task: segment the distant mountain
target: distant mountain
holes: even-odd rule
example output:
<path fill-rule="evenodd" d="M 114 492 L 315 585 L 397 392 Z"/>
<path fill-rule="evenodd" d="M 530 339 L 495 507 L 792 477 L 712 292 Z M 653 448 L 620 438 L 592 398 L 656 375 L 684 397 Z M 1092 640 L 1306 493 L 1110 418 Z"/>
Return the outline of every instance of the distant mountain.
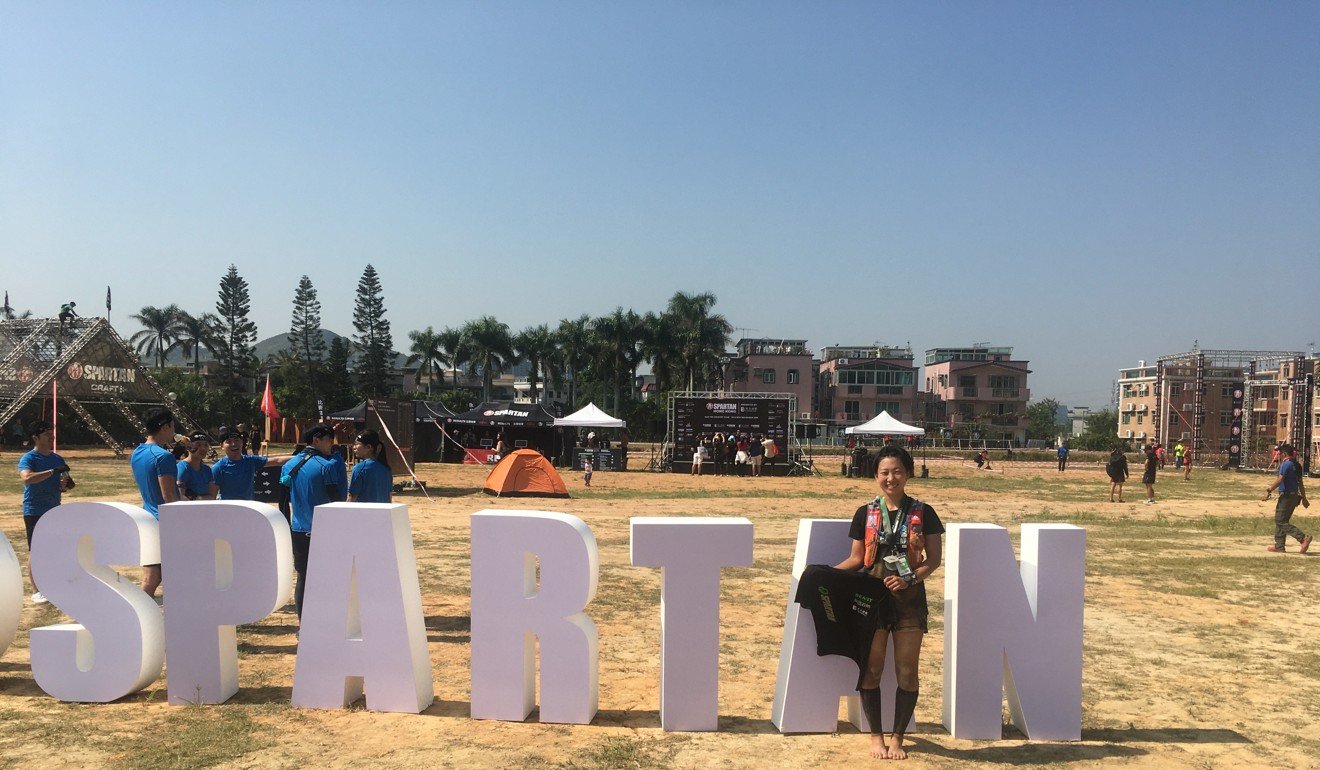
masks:
<path fill-rule="evenodd" d="M 253 349 L 258 361 L 262 363 L 277 358 L 279 353 L 289 348 L 289 333 L 283 333 L 259 341 Z M 192 357 L 183 355 L 181 350 L 176 348 L 166 358 L 166 366 L 186 366 L 192 364 Z M 327 351 L 333 341 L 342 336 L 328 329 L 322 329 L 322 335 Z M 407 355 L 395 352 L 394 367 L 401 369 L 405 367 Z M 212 360 L 216 357 L 203 348 L 200 353 L 199 361 L 204 362 Z M 155 358 L 143 356 L 141 360 L 144 366 L 151 367 L 155 365 Z M 350 354 L 350 364 L 356 363 L 356 352 Z M 350 346 L 352 341 L 348 339 Z"/>

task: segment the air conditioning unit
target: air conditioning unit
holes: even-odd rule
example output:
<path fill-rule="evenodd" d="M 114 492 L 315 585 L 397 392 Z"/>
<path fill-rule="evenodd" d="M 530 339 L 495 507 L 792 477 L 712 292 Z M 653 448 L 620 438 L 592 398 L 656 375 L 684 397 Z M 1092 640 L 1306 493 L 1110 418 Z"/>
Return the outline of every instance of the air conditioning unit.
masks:
<path fill-rule="evenodd" d="M 1129 439 L 1133 437 L 1133 431 L 1129 429 L 1124 432 L 1124 438 L 1129 438 Z"/>
<path fill-rule="evenodd" d="M 1145 431 L 1140 431 L 1142 432 L 1137 433 L 1136 438 L 1142 439 L 1146 439 L 1147 435 Z"/>
<path fill-rule="evenodd" d="M 812 419 L 811 418 L 811 413 L 809 412 L 802 412 L 801 415 L 801 419 L 806 420 Z"/>
<path fill-rule="evenodd" d="M 1182 404 L 1182 411 L 1189 411 L 1193 408 L 1193 404 L 1189 403 Z"/>
<path fill-rule="evenodd" d="M 1138 406 L 1138 411 L 1142 412 L 1146 412 L 1148 408 L 1148 405 L 1143 403 Z"/>
<path fill-rule="evenodd" d="M 1191 433 L 1186 431 L 1185 431 L 1181 433 L 1181 439 L 1185 440 L 1189 440 L 1191 437 Z"/>

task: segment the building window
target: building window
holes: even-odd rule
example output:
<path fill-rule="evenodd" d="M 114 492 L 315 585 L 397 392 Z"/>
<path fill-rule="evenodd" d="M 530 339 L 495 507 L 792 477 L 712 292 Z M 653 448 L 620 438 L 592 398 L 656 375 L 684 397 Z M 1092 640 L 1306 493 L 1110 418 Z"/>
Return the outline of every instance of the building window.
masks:
<path fill-rule="evenodd" d="M 1143 424 L 1144 419 L 1144 415 L 1142 414 L 1137 414 L 1136 419 L 1136 423 L 1139 425 Z"/>
<path fill-rule="evenodd" d="M 1123 413 L 1121 416 L 1121 422 L 1124 426 L 1130 424 L 1131 418 L 1131 413 Z"/>
<path fill-rule="evenodd" d="M 1018 381 L 1018 376 L 1008 375 L 990 375 L 989 382 L 993 398 L 1015 398 L 1019 397 Z"/>
<path fill-rule="evenodd" d="M 774 384 L 776 377 L 776 370 L 767 368 L 763 370 L 762 375 L 764 384 Z"/>
<path fill-rule="evenodd" d="M 793 369 L 787 370 L 786 380 L 787 384 L 799 384 L 800 379 L 799 374 L 799 370 Z"/>
<path fill-rule="evenodd" d="M 860 420 L 860 401 L 845 401 L 844 403 L 845 419 L 852 421 Z"/>
<path fill-rule="evenodd" d="M 877 401 L 875 404 L 875 412 L 877 415 L 882 411 L 888 411 L 891 416 L 898 418 L 900 410 L 899 402 L 893 401 Z"/>
<path fill-rule="evenodd" d="M 1231 425 L 1232 416 L 1230 412 L 1221 412 L 1219 416 L 1219 422 L 1220 426 L 1227 427 Z"/>
<path fill-rule="evenodd" d="M 861 395 L 863 386 L 859 385 L 847 385 L 847 393 L 850 395 Z"/>
<path fill-rule="evenodd" d="M 1221 387 L 1221 397 L 1227 399 L 1231 399 L 1233 396 L 1233 384 L 1226 384 Z"/>
<path fill-rule="evenodd" d="M 973 375 L 969 376 L 959 376 L 959 387 L 961 391 L 961 395 L 965 397 L 977 397 L 976 377 Z"/>

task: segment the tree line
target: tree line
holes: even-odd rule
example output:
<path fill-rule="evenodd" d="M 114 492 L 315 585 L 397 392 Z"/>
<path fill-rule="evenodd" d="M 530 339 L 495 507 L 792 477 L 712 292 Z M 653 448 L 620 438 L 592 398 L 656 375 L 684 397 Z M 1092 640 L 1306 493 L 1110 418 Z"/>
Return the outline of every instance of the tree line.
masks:
<path fill-rule="evenodd" d="M 731 340 L 732 324 L 714 309 L 717 301 L 713 292 L 675 292 L 663 310 L 640 313 L 620 307 L 598 318 L 585 315 L 537 324 L 516 331 L 490 314 L 455 325 L 409 331 L 405 366 L 416 370 L 411 380 L 400 385 L 394 377 L 397 360 L 379 273 L 368 263 L 357 284 L 351 340 L 336 335 L 327 346 L 317 290 L 308 276 L 302 275 L 295 289 L 286 348 L 260 362 L 255 355 L 258 328 L 249 318 L 251 303 L 248 285 L 232 264 L 221 279 L 215 311 L 196 315 L 177 306 L 145 307 L 130 317 L 144 327 L 129 339 L 141 356 L 154 360 L 162 384 L 175 393 L 182 407 L 206 424 L 244 421 L 255 416 L 257 398 L 253 384 L 259 370 L 269 370 L 281 414 L 307 419 L 348 407 L 364 397 L 390 396 L 411 386 L 411 396 L 441 401 L 454 410 L 466 410 L 473 401 L 491 401 L 493 380 L 520 363 L 527 362 L 532 401 L 540 401 L 546 387 L 567 392 L 566 407 L 577 408 L 591 400 L 640 427 L 654 421 L 663 412 L 658 402 L 640 404 L 633 387 L 639 366 L 650 363 L 659 392 L 675 389 L 700 390 L 719 386 L 722 358 Z M 482 381 L 479 394 L 444 376 L 450 368 Z M 217 360 L 216 372 L 202 386 L 201 353 L 205 349 Z M 176 350 L 192 362 L 191 371 L 165 369 L 165 362 Z"/>

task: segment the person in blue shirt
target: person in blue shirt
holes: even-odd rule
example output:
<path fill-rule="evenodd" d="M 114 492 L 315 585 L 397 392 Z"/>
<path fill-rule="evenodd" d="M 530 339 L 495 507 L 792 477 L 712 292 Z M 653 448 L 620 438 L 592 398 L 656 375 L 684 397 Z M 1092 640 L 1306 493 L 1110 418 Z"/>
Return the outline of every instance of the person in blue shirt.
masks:
<path fill-rule="evenodd" d="M 189 438 L 188 455 L 177 463 L 177 485 L 181 498 L 189 500 L 202 500 L 215 499 L 212 469 L 204 462 L 210 450 L 209 437 L 204 433 L 193 433 Z"/>
<path fill-rule="evenodd" d="M 175 458 L 170 449 L 175 439 L 175 420 L 171 411 L 157 407 L 147 414 L 145 422 L 147 433 L 145 441 L 136 447 L 130 458 L 130 465 L 145 509 L 158 519 L 160 504 L 179 501 L 177 482 L 178 471 Z M 144 565 L 142 589 L 150 596 L 154 595 L 161 582 L 161 570 L 158 564 Z"/>
<path fill-rule="evenodd" d="M 254 484 L 256 475 L 262 468 L 281 465 L 292 459 L 294 455 L 273 456 L 253 455 L 244 454 L 245 438 L 241 430 L 222 429 L 220 438 L 225 455 L 212 465 L 212 487 L 219 499 L 232 500 L 254 500 Z"/>
<path fill-rule="evenodd" d="M 53 431 L 48 423 L 38 420 L 31 424 L 27 431 L 27 437 L 33 442 L 34 448 L 20 457 L 17 465 L 20 478 L 23 483 L 23 499 L 22 510 L 29 552 L 37 522 L 44 513 L 60 505 L 62 493 L 72 487 L 72 480 L 68 473 L 69 468 L 61 456 L 53 451 Z M 44 604 L 47 600 L 42 593 L 36 590 L 31 597 L 34 604 Z"/>
<path fill-rule="evenodd" d="M 1267 488 L 1264 500 L 1268 500 L 1276 488 L 1279 492 L 1275 510 L 1275 521 L 1274 544 L 1267 547 L 1268 552 L 1285 553 L 1286 537 L 1291 536 L 1299 541 L 1299 552 L 1303 554 L 1307 552 L 1312 541 L 1312 536 L 1306 534 L 1290 521 L 1294 511 L 1299 503 L 1305 508 L 1309 508 L 1309 501 L 1306 495 L 1299 466 L 1296 461 L 1296 452 L 1294 446 L 1285 443 L 1279 446 L 1280 463 L 1277 472 L 1277 477 Z"/>
<path fill-rule="evenodd" d="M 344 462 L 334 451 L 334 432 L 331 426 L 322 424 L 313 427 L 304 432 L 303 441 L 307 446 L 304 452 L 286 462 L 281 471 L 281 481 L 289 490 L 291 517 L 291 534 L 295 571 L 298 577 L 294 597 L 296 614 L 301 617 L 307 565 L 315 506 L 330 502 L 344 501 L 347 488 Z"/>
<path fill-rule="evenodd" d="M 348 500 L 351 502 L 390 503 L 393 484 L 393 475 L 384 458 L 385 448 L 376 431 L 368 429 L 361 432 L 356 438 L 353 447 L 354 456 L 358 461 L 353 468 L 348 489 Z"/>
<path fill-rule="evenodd" d="M 1060 444 L 1057 449 L 1058 467 L 1058 472 L 1065 472 L 1070 450 L 1067 444 Z"/>

